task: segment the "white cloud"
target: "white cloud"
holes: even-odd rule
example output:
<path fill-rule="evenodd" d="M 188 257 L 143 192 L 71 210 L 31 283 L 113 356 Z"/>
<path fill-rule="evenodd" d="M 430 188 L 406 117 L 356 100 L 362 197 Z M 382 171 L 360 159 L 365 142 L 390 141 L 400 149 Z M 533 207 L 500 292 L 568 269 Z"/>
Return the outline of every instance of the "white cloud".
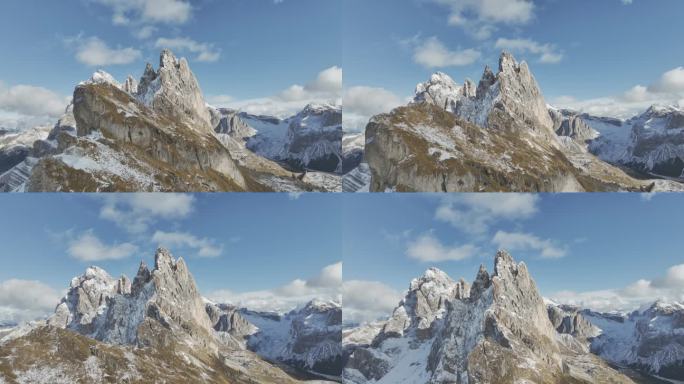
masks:
<path fill-rule="evenodd" d="M 387 318 L 398 304 L 402 297 L 402 293 L 380 282 L 374 281 L 351 280 L 343 282 L 343 316 L 345 322 L 357 323 L 370 322 L 375 320 Z"/>
<path fill-rule="evenodd" d="M 499 38 L 495 44 L 495 48 L 499 49 L 508 50 L 512 52 L 525 53 L 530 53 L 538 56 L 538 61 L 541 63 L 557 63 L 561 61 L 563 57 L 562 53 L 558 51 L 556 47 L 552 44 L 542 44 L 530 39 L 515 39 Z"/>
<path fill-rule="evenodd" d="M 104 203 L 100 211 L 100 218 L 112 221 L 125 230 L 132 233 L 140 233 L 146 231 L 149 225 L 161 219 L 166 220 L 175 220 L 184 218 L 193 212 L 195 199 L 192 195 L 186 194 L 164 193 L 152 194 L 139 193 L 135 194 L 120 194 L 100 196 Z"/>
<path fill-rule="evenodd" d="M 633 2 L 633 0 L 621 0 L 622 3 L 626 5 L 632 4 Z"/>
<path fill-rule="evenodd" d="M 344 114 L 343 115 L 343 124 L 347 132 L 359 132 L 363 131 L 370 117 L 382 113 L 386 113 L 403 104 L 403 101 L 393 93 L 385 89 L 362 86 L 356 86 L 348 89 L 344 92 L 343 101 Z"/>
<path fill-rule="evenodd" d="M 17 85 L 9 87 L 0 82 L 0 125 L 9 128 L 26 128 L 37 125 L 50 123 L 54 123 L 54 120 L 63 114 L 69 101 L 69 97 L 61 96 L 54 92 L 42 87 L 27 85 Z"/>
<path fill-rule="evenodd" d="M 153 34 L 155 34 L 158 30 L 156 27 L 152 26 L 144 26 L 134 31 L 134 33 L 133 33 L 135 37 L 142 40 L 150 38 Z"/>
<path fill-rule="evenodd" d="M 651 279 L 640 279 L 622 288 L 582 292 L 568 291 L 563 291 L 552 294 L 550 298 L 556 302 L 575 305 L 599 311 L 610 311 L 615 310 L 630 311 L 658 300 L 664 300 L 668 302 L 684 302 L 684 263 L 668 268 L 664 275 Z"/>
<path fill-rule="evenodd" d="M 342 89 L 342 68 L 335 66 L 323 70 L 316 75 L 317 76 L 305 85 L 295 84 L 273 96 L 253 99 L 239 100 L 226 100 L 218 105 L 237 109 L 249 113 L 257 115 L 263 114 L 275 116 L 282 118 L 290 117 L 301 110 L 307 104 L 316 102 L 323 103 L 331 103 L 337 105 L 342 103 L 341 97 Z"/>
<path fill-rule="evenodd" d="M 206 43 L 201 43 L 186 37 L 170 38 L 162 38 L 157 39 L 155 43 L 155 48 L 161 49 L 166 48 L 180 52 L 188 52 L 196 54 L 194 61 L 202 62 L 216 62 L 220 57 L 221 51 L 214 46 L 214 44 Z"/>
<path fill-rule="evenodd" d="M 7 321 L 20 324 L 24 322 L 44 318 L 54 310 L 60 299 L 60 294 L 53 288 L 39 281 L 14 279 L 10 279 L 0 283 L 0 321 Z"/>
<path fill-rule="evenodd" d="M 514 193 L 500 194 L 489 194 L 473 193 L 452 195 L 443 198 L 435 213 L 435 218 L 440 221 L 446 222 L 462 231 L 473 234 L 481 234 L 487 231 L 490 225 L 495 221 L 504 219 L 508 220 L 527 219 L 536 213 L 539 199 L 535 194 L 518 194 Z"/>
<path fill-rule="evenodd" d="M 281 92 L 278 96 L 284 101 L 298 101 L 310 99 L 319 95 L 338 98 L 341 92 L 342 86 L 342 69 L 336 66 L 333 66 L 318 73 L 315 79 L 306 85 L 302 86 L 297 84 L 293 85 Z"/>
<path fill-rule="evenodd" d="M 663 93 L 684 92 L 684 67 L 680 66 L 664 73 L 657 82 L 649 86 L 649 91 L 656 93 Z"/>
<path fill-rule="evenodd" d="M 139 249 L 134 244 L 128 243 L 123 243 L 105 244 L 94 234 L 92 230 L 87 230 L 79 236 L 70 240 L 68 247 L 68 252 L 70 256 L 81 261 L 89 262 L 107 260 L 117 260 L 129 257 Z"/>
<path fill-rule="evenodd" d="M 119 47 L 115 48 L 109 47 L 106 42 L 97 37 L 84 38 L 81 36 L 76 36 L 78 37 L 66 39 L 65 43 L 70 46 L 74 46 L 76 50 L 76 59 L 83 64 L 90 66 L 100 66 L 123 65 L 128 64 L 141 59 L 142 55 L 141 51 L 130 47 L 124 48 Z"/>
<path fill-rule="evenodd" d="M 632 87 L 621 94 L 611 96 L 580 100 L 570 96 L 561 96 L 551 100 L 551 104 L 558 107 L 571 109 L 595 115 L 621 118 L 625 119 L 641 113 L 653 104 L 670 105 L 677 105 L 684 109 L 684 67 L 678 67 L 665 72 L 654 82 L 647 86 L 639 84 Z"/>
<path fill-rule="evenodd" d="M 216 302 L 224 302 L 254 310 L 285 312 L 302 305 L 314 299 L 341 301 L 340 293 L 342 280 L 342 263 L 339 262 L 325 267 L 315 276 L 305 279 L 297 278 L 286 284 L 273 289 L 245 292 L 234 292 L 230 290 L 219 290 L 208 293 L 207 297 Z"/>
<path fill-rule="evenodd" d="M 563 258 L 567 253 L 567 248 L 556 245 L 552 240 L 546 239 L 542 239 L 532 234 L 520 232 L 515 232 L 497 231 L 492 240 L 500 249 L 505 249 L 511 251 L 526 251 L 530 250 L 540 252 L 540 257 L 548 259 Z"/>
<path fill-rule="evenodd" d="M 466 49 L 453 51 L 448 49 L 437 37 L 433 36 L 415 44 L 413 58 L 415 62 L 427 68 L 433 68 L 459 66 L 469 65 L 473 63 L 481 57 L 481 53 L 474 49 Z"/>
<path fill-rule="evenodd" d="M 166 232 L 157 230 L 152 237 L 152 241 L 156 242 L 161 246 L 169 248 L 176 247 L 184 247 L 193 249 L 197 251 L 197 256 L 202 257 L 211 258 L 220 256 L 223 250 L 223 246 L 216 243 L 215 240 L 207 238 L 199 238 L 189 233 L 183 232 Z"/>
<path fill-rule="evenodd" d="M 529 22 L 533 19 L 535 7 L 531 0 L 432 0 L 449 8 L 450 12 L 448 20 L 449 24 L 460 27 L 469 33 L 474 37 L 480 39 L 488 39 L 496 29 L 496 24 L 517 25 L 521 25 Z"/>
<path fill-rule="evenodd" d="M 289 200 L 298 200 L 303 194 L 303 192 L 289 192 L 288 195 Z"/>
<path fill-rule="evenodd" d="M 109 7 L 113 11 L 112 22 L 117 25 L 137 24 L 146 23 L 157 23 L 182 24 L 188 21 L 192 17 L 193 8 L 188 0 L 90 0 L 93 2 Z"/>
<path fill-rule="evenodd" d="M 432 262 L 430 263 L 449 261 L 460 261 L 471 257 L 478 251 L 477 247 L 471 244 L 457 245 L 444 245 L 431 233 L 426 233 L 413 240 L 408 243 L 406 253 L 408 257 L 424 262 Z"/>

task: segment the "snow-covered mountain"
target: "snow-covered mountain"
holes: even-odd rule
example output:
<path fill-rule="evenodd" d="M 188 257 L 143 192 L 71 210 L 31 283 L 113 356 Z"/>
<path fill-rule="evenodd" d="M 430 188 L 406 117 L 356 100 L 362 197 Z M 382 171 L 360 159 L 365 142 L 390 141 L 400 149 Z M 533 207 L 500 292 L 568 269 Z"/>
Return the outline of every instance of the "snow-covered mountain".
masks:
<path fill-rule="evenodd" d="M 339 379 L 342 372 L 342 309 L 339 303 L 315 300 L 308 303 L 302 308 L 296 309 L 284 315 L 256 312 L 244 309 L 240 311 L 242 317 L 255 327 L 254 331 L 249 335 L 247 343 L 248 348 L 266 359 L 282 362 L 300 369 L 333 378 Z"/>
<path fill-rule="evenodd" d="M 158 249 L 155 255 L 155 264 L 152 270 L 142 263 L 132 282 L 124 276 L 115 279 L 98 267 L 89 267 L 83 275 L 72 279 L 67 293 L 48 320 L 16 328 L 0 340 L 0 380 L 6 382 L 56 383 L 95 382 L 116 382 L 139 383 L 157 382 L 176 383 L 198 382 L 217 383 L 294 383 L 300 382 L 278 367 L 264 360 L 246 348 L 238 332 L 231 333 L 227 326 L 243 332 L 249 325 L 242 326 L 236 321 L 224 324 L 209 312 L 206 300 L 201 297 L 191 274 L 182 258 L 175 259 L 166 249 Z"/>
<path fill-rule="evenodd" d="M 267 158 L 277 161 L 285 162 L 295 169 L 300 170 L 306 169 L 342 173 L 342 111 L 340 107 L 328 104 L 309 104 L 301 111 L 295 115 L 283 120 L 269 116 L 256 116 L 242 113 L 241 117 L 246 124 L 254 128 L 255 134 L 247 140 L 247 147 L 256 153 Z"/>
<path fill-rule="evenodd" d="M 684 376 L 684 305 L 680 303 L 667 303 L 659 301 L 630 313 L 600 313 L 587 310 L 581 310 L 581 315 L 599 330 L 591 342 L 591 350 L 603 358 L 616 364 L 627 366 L 666 378 L 682 380 Z"/>
<path fill-rule="evenodd" d="M 482 265 L 472 285 L 462 280 L 454 281 L 442 271 L 432 268 L 421 277 L 412 281 L 408 292 L 368 346 L 353 343 L 347 350 L 349 354 L 344 372 L 345 383 L 485 383 L 489 384 L 524 383 L 633 383 L 630 379 L 611 368 L 599 358 L 589 352 L 586 346 L 572 335 L 558 333 L 549 318 L 546 306 L 524 263 L 516 263 L 508 253 L 501 251 L 496 254 L 494 274 L 490 275 Z M 358 333 L 346 332 L 346 338 Z"/>
<path fill-rule="evenodd" d="M 0 178 L 0 189 L 10 191 L 282 191 L 329 191 L 330 181 L 324 176 L 300 177 L 276 162 L 249 152 L 244 141 L 248 133 L 227 131 L 230 120 L 226 120 L 221 111 L 206 104 L 198 82 L 184 58 L 178 59 L 169 50 L 163 50 L 157 70 L 149 63 L 139 81 L 130 76 L 121 84 L 104 71 L 98 71 L 87 81 L 80 83 L 75 89 L 72 104 L 52 130 L 35 139 L 31 151 L 12 152 L 3 157 L 0 151 L 0 162 L 6 169 Z M 298 159 L 302 166 L 316 167 L 333 158 L 334 134 L 333 120 L 326 118 L 328 112 L 309 107 L 296 116 L 284 131 L 285 142 L 279 156 L 286 161 Z M 336 190 L 341 189 L 341 180 L 337 180 Z"/>
<path fill-rule="evenodd" d="M 583 119 L 570 112 L 549 108 L 533 75 L 525 62 L 518 63 L 512 55 L 504 52 L 500 57 L 497 73 L 486 67 L 477 86 L 469 80 L 460 85 L 446 74 L 439 72 L 432 75 L 428 81 L 417 85 L 413 102 L 390 112 L 372 117 L 367 125 L 364 155 L 370 169 L 370 191 L 470 192 L 485 191 L 631 191 L 684 190 L 684 184 L 668 180 L 645 180 L 634 178 L 620 168 L 598 158 L 589 151 L 587 140 L 598 142 L 610 134 L 601 132 L 600 124 L 611 125 L 606 118 Z M 673 136 L 679 131 L 669 130 L 668 135 L 648 133 L 649 137 L 657 137 L 664 146 L 658 150 L 658 159 L 670 156 L 674 151 L 670 144 L 678 145 Z M 642 149 L 647 147 L 646 133 L 641 132 Z M 646 124 L 646 131 L 653 132 L 652 125 Z"/>
<path fill-rule="evenodd" d="M 675 106 L 663 106 L 653 105 L 643 113 L 627 120 L 623 120 L 593 116 L 565 110 L 566 115 L 579 125 L 589 127 L 595 134 L 582 138 L 588 143 L 588 150 L 607 162 L 631 167 L 638 171 L 680 179 L 684 178 L 684 111 Z M 569 132 L 558 131 L 559 135 L 570 136 Z"/>

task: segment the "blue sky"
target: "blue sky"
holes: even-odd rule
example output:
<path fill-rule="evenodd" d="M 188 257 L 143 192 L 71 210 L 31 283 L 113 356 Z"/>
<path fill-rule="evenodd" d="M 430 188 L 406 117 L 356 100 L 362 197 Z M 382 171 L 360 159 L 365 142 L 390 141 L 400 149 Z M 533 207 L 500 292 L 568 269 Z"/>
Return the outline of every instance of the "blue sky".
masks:
<path fill-rule="evenodd" d="M 72 94 L 74 86 L 79 82 L 88 79 L 95 70 L 103 68 L 122 82 L 129 73 L 139 79 L 148 61 L 158 66 L 160 48 L 169 46 L 179 55 L 186 56 L 208 100 L 220 104 L 236 103 L 247 100 L 272 98 L 295 84 L 303 86 L 314 83 L 319 73 L 326 69 L 341 66 L 341 2 L 334 0 L 290 0 L 286 1 L 260 0 L 74 0 L 62 1 L 26 0 L 8 0 L 0 3 L 0 32 L 4 37 L 0 43 L 0 50 L 4 52 L 0 70 L 0 108 L 6 120 L 19 114 L 26 119 L 30 117 L 55 117 L 57 108 L 42 108 L 22 99 L 14 87 L 22 85 L 36 87 L 52 92 L 52 99 L 62 100 Z M 335 97 L 325 90 L 322 94 L 308 95 L 299 100 L 300 108 L 310 99 Z M 273 103 L 285 101 L 277 99 Z"/>
<path fill-rule="evenodd" d="M 525 262 L 543 295 L 560 301 L 590 306 L 601 310 L 633 308 L 659 297 L 675 300 L 684 300 L 684 254 L 679 240 L 684 210 L 684 197 L 677 194 L 642 195 L 605 193 L 601 194 L 547 194 L 527 195 L 505 194 L 456 194 L 448 197 L 415 194 L 395 195 L 344 195 L 344 284 L 356 280 L 358 286 L 373 286 L 382 296 L 344 294 L 345 309 L 366 308 L 367 300 L 376 300 L 389 312 L 412 278 L 419 277 L 428 267 L 437 266 L 455 279 L 462 277 L 472 282 L 481 263 L 492 272 L 494 256 L 498 248 L 507 248 L 516 260 Z M 436 261 L 435 256 L 451 259 Z M 359 313 L 360 318 L 370 313 Z M 379 311 L 369 311 L 372 316 Z"/>
<path fill-rule="evenodd" d="M 345 29 L 343 36 L 345 81 L 345 89 L 360 86 L 385 89 L 398 98 L 385 94 L 383 99 L 390 105 L 411 96 L 416 84 L 426 80 L 432 72 L 439 70 L 448 73 L 460 84 L 466 77 L 478 82 L 485 64 L 497 68 L 499 54 L 504 49 L 512 51 L 518 59 L 528 62 L 548 102 L 600 114 L 627 116 L 643 109 L 650 103 L 672 103 L 684 98 L 684 52 L 670 48 L 677 46 L 684 29 L 678 18 L 684 11 L 684 3 L 677 0 L 650 1 L 594 0 L 411 0 L 398 2 L 390 0 L 348 0 L 345 7 L 345 23 L 354 26 Z M 345 98 L 345 107 L 348 112 L 368 113 L 359 94 L 359 100 Z M 670 86 L 661 83 L 664 73 L 679 68 L 669 76 Z M 637 85 L 648 88 L 648 93 L 643 89 L 632 90 Z M 382 97 L 376 92 L 371 94 L 376 98 Z"/>
<path fill-rule="evenodd" d="M 284 194 L 111 195 L 107 196 L 39 194 L 22 195 L 7 195 L 0 199 L 0 240 L 3 266 L 0 270 L 0 316 L 14 304 L 12 288 L 20 285 L 6 283 L 11 280 L 37 283 L 27 285 L 25 291 L 40 292 L 44 296 L 59 297 L 74 276 L 81 275 L 89 265 L 99 266 L 115 277 L 124 274 L 133 279 L 141 259 L 153 267 L 155 250 L 159 244 L 169 248 L 176 257 L 183 256 L 202 293 L 211 298 L 250 305 L 255 298 L 271 301 L 272 308 L 259 302 L 259 309 L 288 309 L 310 298 L 332 296 L 341 279 L 341 231 L 340 196 L 312 194 L 299 196 Z M 43 305 L 48 311 L 55 307 L 53 302 Z"/>

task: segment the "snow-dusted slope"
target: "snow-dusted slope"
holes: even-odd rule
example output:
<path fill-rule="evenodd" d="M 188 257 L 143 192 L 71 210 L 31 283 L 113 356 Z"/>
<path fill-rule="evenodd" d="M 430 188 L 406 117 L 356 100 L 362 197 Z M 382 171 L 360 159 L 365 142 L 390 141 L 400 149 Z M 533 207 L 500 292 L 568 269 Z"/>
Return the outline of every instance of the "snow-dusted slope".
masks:
<path fill-rule="evenodd" d="M 241 311 L 241 315 L 257 328 L 248 338 L 248 347 L 260 355 L 270 360 L 280 361 L 303 370 L 334 377 L 340 377 L 342 369 L 342 307 L 337 303 L 314 300 L 306 304 L 303 308 L 297 309 L 283 315 L 254 312 L 247 310 Z"/>

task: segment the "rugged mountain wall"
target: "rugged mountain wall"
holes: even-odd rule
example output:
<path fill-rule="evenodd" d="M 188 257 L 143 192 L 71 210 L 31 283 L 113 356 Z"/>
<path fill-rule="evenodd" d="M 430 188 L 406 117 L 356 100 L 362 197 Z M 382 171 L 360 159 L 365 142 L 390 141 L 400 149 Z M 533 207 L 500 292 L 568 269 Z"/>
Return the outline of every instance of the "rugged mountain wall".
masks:
<path fill-rule="evenodd" d="M 516 263 L 508 253 L 501 251 L 496 254 L 494 274 L 490 275 L 482 266 L 470 288 L 464 281 L 455 282 L 439 270 L 430 269 L 423 277 L 412 282 L 408 293 L 370 346 L 351 348 L 344 374 L 349 383 L 457 383 L 461 384 L 486 383 L 594 383 L 598 382 L 631 383 L 629 379 L 610 368 L 598 358 L 590 354 L 573 336 L 559 334 L 550 320 L 546 306 L 524 263 Z"/>
<path fill-rule="evenodd" d="M 246 349 L 237 337 L 243 327 L 249 327 L 242 318 L 233 316 L 230 330 L 235 331 L 234 336 L 224 330 L 222 314 L 209 312 L 204 299 L 200 295 L 193 278 L 182 258 L 175 259 L 166 249 L 158 249 L 155 255 L 155 266 L 151 270 L 142 262 L 133 283 L 124 277 L 115 279 L 97 267 L 88 268 L 84 275 L 74 278 L 67 293 L 47 322 L 40 322 L 21 327 L 0 340 L 0 381 L 13 382 L 70 383 L 74 382 L 129 383 L 165 382 L 170 383 L 204 382 L 211 383 L 289 383 L 301 382 Z"/>
<path fill-rule="evenodd" d="M 680 190 L 682 186 L 675 182 L 655 183 L 635 179 L 620 169 L 598 159 L 586 151 L 586 140 L 594 135 L 591 125 L 582 119 L 549 110 L 537 83 L 525 62 L 518 63 L 510 54 L 504 53 L 500 56 L 498 73 L 486 68 L 476 89 L 470 81 L 460 86 L 444 73 L 435 73 L 428 82 L 417 85 L 414 101 L 407 106 L 397 108 L 389 113 L 375 116 L 367 124 L 364 155 L 371 172 L 370 191 L 445 192 L 516 191 L 539 192 L 613 191 L 618 190 L 641 191 L 656 189 Z"/>

